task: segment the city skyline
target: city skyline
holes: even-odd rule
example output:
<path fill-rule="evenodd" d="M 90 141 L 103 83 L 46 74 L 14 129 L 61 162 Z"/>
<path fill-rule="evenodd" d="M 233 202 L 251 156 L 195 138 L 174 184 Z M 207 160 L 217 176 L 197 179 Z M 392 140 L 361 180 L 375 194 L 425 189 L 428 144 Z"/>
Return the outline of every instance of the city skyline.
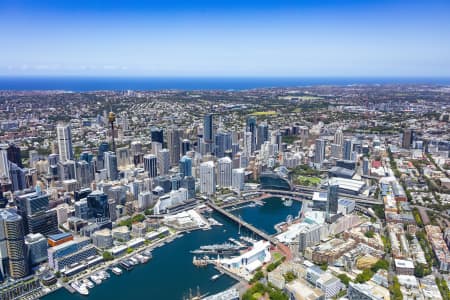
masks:
<path fill-rule="evenodd" d="M 7 1 L 0 3 L 0 32 L 5 42 L 0 59 L 0 76 L 123 76 L 200 77 L 204 76 L 223 77 L 359 77 L 450 77 L 450 20 L 450 4 L 443 1 L 368 1 L 347 1 L 325 1 L 318 4 L 313 1 L 286 1 L 274 3 L 267 1 L 226 2 L 188 1 L 151 2 L 143 3 L 136 1 L 126 2 L 79 1 L 73 4 L 67 1 Z"/>

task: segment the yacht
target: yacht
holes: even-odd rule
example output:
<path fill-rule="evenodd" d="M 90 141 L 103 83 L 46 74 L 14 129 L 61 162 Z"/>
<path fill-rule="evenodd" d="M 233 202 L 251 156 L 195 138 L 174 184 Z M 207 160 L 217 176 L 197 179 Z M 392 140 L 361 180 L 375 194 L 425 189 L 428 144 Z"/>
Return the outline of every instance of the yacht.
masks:
<path fill-rule="evenodd" d="M 117 267 L 114 267 L 110 270 L 116 275 L 121 275 L 123 271 L 121 271 L 123 270 Z"/>
<path fill-rule="evenodd" d="M 87 278 L 82 279 L 81 281 L 87 288 L 91 289 L 95 286 L 94 283 L 93 283 Z"/>
<path fill-rule="evenodd" d="M 89 293 L 88 289 L 84 285 L 77 281 L 74 281 L 71 285 L 72 288 L 80 294 L 85 296 L 89 295 Z"/>
<path fill-rule="evenodd" d="M 90 278 L 94 283 L 98 285 L 102 283 L 102 279 L 96 274 L 92 274 L 90 277 Z"/>

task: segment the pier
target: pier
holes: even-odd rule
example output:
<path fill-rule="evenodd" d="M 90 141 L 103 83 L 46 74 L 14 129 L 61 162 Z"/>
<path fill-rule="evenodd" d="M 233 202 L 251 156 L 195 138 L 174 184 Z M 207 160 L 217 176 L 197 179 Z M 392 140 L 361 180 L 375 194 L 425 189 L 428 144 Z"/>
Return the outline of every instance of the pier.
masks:
<path fill-rule="evenodd" d="M 209 200 L 208 204 L 211 208 L 218 212 L 237 223 L 254 233 L 263 239 L 268 241 L 275 245 L 278 243 L 276 239 L 249 223 L 234 215 L 223 208 L 216 205 L 210 201 Z"/>

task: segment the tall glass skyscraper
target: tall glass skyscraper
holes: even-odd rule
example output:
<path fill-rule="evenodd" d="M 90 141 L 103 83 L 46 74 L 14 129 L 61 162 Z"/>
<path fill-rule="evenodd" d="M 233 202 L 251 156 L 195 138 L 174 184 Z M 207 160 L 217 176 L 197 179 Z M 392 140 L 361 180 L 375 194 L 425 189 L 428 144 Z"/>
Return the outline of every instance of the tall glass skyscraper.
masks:
<path fill-rule="evenodd" d="M 57 127 L 57 135 L 58 147 L 60 159 L 62 161 L 73 160 L 74 158 L 73 150 L 72 145 L 72 139 L 71 134 L 70 125 L 66 124 L 58 124 Z"/>

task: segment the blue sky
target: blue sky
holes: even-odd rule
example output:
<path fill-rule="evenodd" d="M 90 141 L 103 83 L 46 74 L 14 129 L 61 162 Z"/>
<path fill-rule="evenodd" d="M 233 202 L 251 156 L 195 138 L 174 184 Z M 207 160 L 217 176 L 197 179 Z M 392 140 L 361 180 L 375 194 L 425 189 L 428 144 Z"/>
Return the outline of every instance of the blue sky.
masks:
<path fill-rule="evenodd" d="M 269 1 L 209 0 L 113 1 L 80 0 L 66 1 L 0 0 L 0 75 L 13 76 L 50 75 L 115 76 L 216 76 L 349 77 L 359 76 L 370 77 L 450 77 L 450 1 L 382 0 L 375 1 L 325 0 Z"/>

